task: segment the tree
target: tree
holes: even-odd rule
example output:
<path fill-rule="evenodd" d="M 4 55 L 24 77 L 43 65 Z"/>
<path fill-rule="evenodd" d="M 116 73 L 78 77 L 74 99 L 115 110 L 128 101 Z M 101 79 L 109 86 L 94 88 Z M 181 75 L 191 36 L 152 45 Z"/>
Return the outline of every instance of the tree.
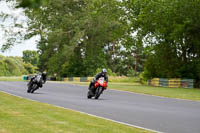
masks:
<path fill-rule="evenodd" d="M 24 63 L 24 67 L 28 72 L 30 74 L 35 74 L 37 71 L 37 67 L 32 65 L 33 64 L 28 63 Z"/>
<path fill-rule="evenodd" d="M 0 76 L 20 76 L 24 74 L 28 74 L 27 70 L 24 68 L 24 64 L 21 58 L 22 57 L 5 57 L 0 55 Z"/>
<path fill-rule="evenodd" d="M 38 42 L 39 56 L 39 65 L 40 70 L 47 70 L 52 74 L 56 73 L 59 76 L 85 76 L 94 75 L 97 68 L 109 68 L 120 75 L 127 75 L 126 69 L 137 71 L 145 71 L 147 78 L 158 77 L 167 77 L 194 78 L 198 80 L 200 75 L 199 64 L 200 49 L 199 42 L 199 26 L 198 22 L 200 18 L 199 0 L 190 1 L 188 0 L 179 1 L 161 0 L 123 0 L 125 1 L 111 0 L 49 0 L 45 3 L 36 0 L 26 2 L 38 3 L 39 7 L 35 8 L 31 6 L 26 6 L 30 8 L 25 8 L 25 12 L 29 20 L 28 29 L 24 39 L 28 39 L 36 35 L 40 35 L 40 41 Z M 5 45 L 5 48 L 9 47 L 9 45 Z M 17 2 L 24 2 L 20 0 Z"/>
<path fill-rule="evenodd" d="M 23 62 L 32 64 L 34 66 L 38 66 L 39 59 L 39 55 L 37 51 L 36 51 L 27 50 L 23 51 L 23 58 L 22 56 Z"/>
<path fill-rule="evenodd" d="M 107 67 L 107 63 L 105 49 L 109 44 L 118 42 L 124 31 L 123 26 L 119 20 L 121 11 L 119 7 L 120 2 L 113 0 L 105 0 L 97 1 L 93 0 L 87 1 L 83 0 L 73 1 L 64 1 L 58 0 L 56 1 L 50 0 L 48 4 L 44 5 L 38 9 L 26 9 L 26 15 L 30 18 L 29 25 L 29 33 L 25 36 L 29 38 L 35 35 L 40 35 L 41 40 L 38 44 L 39 51 L 40 55 L 39 69 L 47 69 L 50 73 L 54 74 L 55 73 L 60 76 L 63 75 L 67 75 L 86 76 L 95 74 L 97 68 Z"/>
<path fill-rule="evenodd" d="M 127 11 L 127 18 L 131 25 L 131 31 L 137 33 L 136 38 L 142 38 L 143 43 L 147 47 L 145 51 L 148 57 L 146 63 L 145 67 L 145 71 L 149 78 L 154 77 L 161 77 L 178 78 L 176 77 L 185 78 L 193 78 L 198 80 L 200 79 L 199 66 L 200 46 L 199 44 L 200 40 L 197 36 L 200 34 L 199 30 L 200 28 L 198 22 L 200 19 L 200 7 L 199 9 L 200 4 L 198 0 L 191 1 L 189 0 L 176 1 L 166 0 L 154 0 L 150 1 L 142 0 L 128 0 L 124 1 Z"/>

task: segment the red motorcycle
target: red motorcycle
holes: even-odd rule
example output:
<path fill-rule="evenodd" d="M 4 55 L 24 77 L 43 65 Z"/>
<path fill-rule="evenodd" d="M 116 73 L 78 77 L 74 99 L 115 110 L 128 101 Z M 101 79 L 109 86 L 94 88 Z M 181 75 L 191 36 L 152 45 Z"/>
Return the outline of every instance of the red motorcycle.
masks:
<path fill-rule="evenodd" d="M 96 90 L 94 95 L 92 95 L 90 91 L 92 90 L 89 90 L 88 92 L 88 96 L 87 94 L 88 99 L 90 99 L 94 96 L 95 99 L 98 99 L 99 97 L 107 87 L 107 82 L 103 79 L 105 78 L 99 78 L 95 84 L 94 87 L 95 91 Z"/>

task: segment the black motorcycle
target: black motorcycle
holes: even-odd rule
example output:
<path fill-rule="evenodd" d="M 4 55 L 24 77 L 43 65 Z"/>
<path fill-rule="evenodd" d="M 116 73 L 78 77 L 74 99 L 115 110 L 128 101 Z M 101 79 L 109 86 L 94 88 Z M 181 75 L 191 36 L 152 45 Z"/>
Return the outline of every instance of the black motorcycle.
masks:
<path fill-rule="evenodd" d="M 27 93 L 34 93 L 34 91 L 35 91 L 40 88 L 38 87 L 42 87 L 43 82 L 42 77 L 41 75 L 37 75 L 37 76 L 32 77 L 28 84 L 27 83 L 28 88 Z"/>

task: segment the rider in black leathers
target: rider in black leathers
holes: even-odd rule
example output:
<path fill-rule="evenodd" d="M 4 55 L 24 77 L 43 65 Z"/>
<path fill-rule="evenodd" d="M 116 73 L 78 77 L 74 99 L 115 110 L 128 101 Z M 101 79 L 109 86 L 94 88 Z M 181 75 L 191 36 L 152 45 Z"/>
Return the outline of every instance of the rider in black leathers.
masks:
<path fill-rule="evenodd" d="M 94 94 L 95 90 L 96 91 L 94 87 L 94 86 L 96 82 L 99 78 L 104 77 L 105 80 L 108 84 L 108 80 L 107 71 L 106 69 L 102 69 L 102 71 L 95 76 L 93 80 L 93 82 L 92 80 L 89 86 L 89 91 L 90 89 L 93 94 Z"/>
<path fill-rule="evenodd" d="M 44 72 L 40 75 L 42 76 L 43 83 L 45 83 L 47 79 L 47 75 L 46 72 Z"/>
<path fill-rule="evenodd" d="M 36 84 L 40 87 L 42 87 L 45 82 L 46 82 L 47 76 L 46 72 L 42 72 L 44 73 L 33 76 L 30 80 L 29 85 L 28 83 L 29 86 L 33 85 L 33 83 L 38 83 Z M 42 82 L 38 82 L 35 80 L 33 80 L 37 78 L 37 76 L 41 76 L 41 80 L 40 81 Z M 34 81 L 35 81 L 36 82 L 34 82 Z"/>

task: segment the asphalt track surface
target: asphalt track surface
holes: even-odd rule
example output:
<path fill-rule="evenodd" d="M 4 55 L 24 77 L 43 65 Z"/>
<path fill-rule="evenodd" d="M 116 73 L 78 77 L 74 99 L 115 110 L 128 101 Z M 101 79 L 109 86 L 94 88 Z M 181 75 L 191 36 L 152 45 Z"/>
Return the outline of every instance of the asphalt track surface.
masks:
<path fill-rule="evenodd" d="M 87 91 L 87 87 L 83 86 L 68 84 L 51 83 L 47 83 L 33 94 L 26 93 L 27 89 L 26 82 L 5 82 L 1 81 L 0 84 L 0 91 L 15 95 L 29 99 L 38 101 L 74 110 L 83 112 L 97 116 L 110 119 L 121 122 L 157 131 L 168 133 L 200 133 L 200 102 L 182 100 L 165 98 L 145 95 L 113 90 L 107 90 L 101 95 L 99 100 L 87 99 L 86 95 L 88 90 Z"/>

